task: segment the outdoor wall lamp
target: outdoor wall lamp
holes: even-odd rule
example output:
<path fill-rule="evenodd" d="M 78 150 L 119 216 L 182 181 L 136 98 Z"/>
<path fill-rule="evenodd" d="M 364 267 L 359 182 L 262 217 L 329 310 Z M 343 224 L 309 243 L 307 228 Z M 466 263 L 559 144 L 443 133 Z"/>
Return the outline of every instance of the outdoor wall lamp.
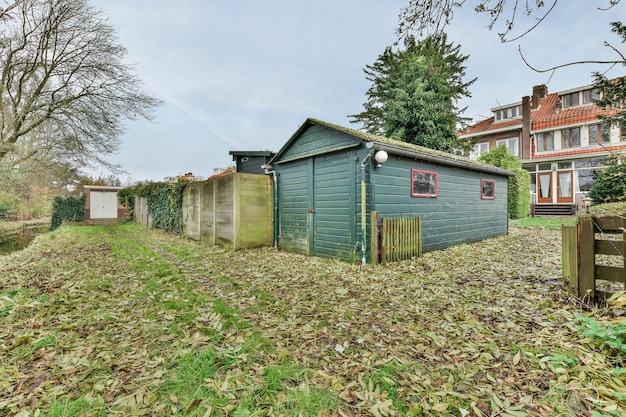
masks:
<path fill-rule="evenodd" d="M 590 213 L 590 211 L 589 209 L 593 201 L 589 196 L 586 196 L 583 200 L 584 205 L 586 209 L 586 213 Z"/>
<path fill-rule="evenodd" d="M 377 151 L 373 158 L 374 168 L 378 168 L 379 167 L 388 160 L 388 156 L 387 152 L 383 150 L 378 150 L 380 151 Z"/>

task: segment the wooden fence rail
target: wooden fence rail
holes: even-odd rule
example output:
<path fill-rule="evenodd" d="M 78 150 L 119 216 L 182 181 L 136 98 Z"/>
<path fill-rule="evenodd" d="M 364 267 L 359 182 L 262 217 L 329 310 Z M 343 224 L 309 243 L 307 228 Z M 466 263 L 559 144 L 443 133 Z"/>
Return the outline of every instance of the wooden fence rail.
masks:
<path fill-rule="evenodd" d="M 372 212 L 372 240 L 371 263 L 375 264 L 379 262 L 383 263 L 392 262 L 418 257 L 422 255 L 422 226 L 420 217 L 382 218 L 379 223 L 378 212 Z"/>
<path fill-rule="evenodd" d="M 581 298 L 586 297 L 594 298 L 601 292 L 596 290 L 596 281 L 601 280 L 620 283 L 626 288 L 626 218 L 620 216 L 608 215 L 581 216 L 577 225 L 562 225 L 562 258 L 563 278 L 574 294 Z M 596 255 L 604 255 L 613 257 L 613 262 L 598 262 Z M 621 240 L 615 238 L 616 233 L 621 233 Z"/>

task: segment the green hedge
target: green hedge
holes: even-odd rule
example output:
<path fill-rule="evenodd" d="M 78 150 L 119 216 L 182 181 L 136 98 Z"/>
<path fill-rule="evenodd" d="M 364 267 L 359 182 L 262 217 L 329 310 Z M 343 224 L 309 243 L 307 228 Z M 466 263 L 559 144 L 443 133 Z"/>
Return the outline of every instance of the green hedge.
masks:
<path fill-rule="evenodd" d="M 80 222 L 85 220 L 86 196 L 84 194 L 79 197 L 68 196 L 70 197 L 62 197 L 58 196 L 53 199 L 53 203 L 50 230 L 54 230 L 60 226 L 65 222 Z"/>
<path fill-rule="evenodd" d="M 509 178 L 508 205 L 509 217 L 513 219 L 526 218 L 530 213 L 530 173 L 521 168 L 522 164 L 520 158 L 509 153 L 507 146 L 500 146 L 495 149 L 480 156 L 478 161 L 499 167 L 513 172 L 517 175 Z"/>
<path fill-rule="evenodd" d="M 523 169 L 520 168 L 511 170 L 517 175 L 509 178 L 508 205 L 509 217 L 513 219 L 527 218 L 530 213 L 530 207 L 531 203 L 530 198 L 530 173 Z"/>
<path fill-rule="evenodd" d="M 188 183 L 186 180 L 172 184 L 160 183 L 149 183 L 123 189 L 118 193 L 121 203 L 128 207 L 131 215 L 134 215 L 134 207 L 135 197 L 142 197 L 147 199 L 148 212 L 152 219 L 152 226 L 158 228 L 162 229 L 170 233 L 182 233 L 183 229 L 183 219 L 182 202 L 184 190 Z"/>

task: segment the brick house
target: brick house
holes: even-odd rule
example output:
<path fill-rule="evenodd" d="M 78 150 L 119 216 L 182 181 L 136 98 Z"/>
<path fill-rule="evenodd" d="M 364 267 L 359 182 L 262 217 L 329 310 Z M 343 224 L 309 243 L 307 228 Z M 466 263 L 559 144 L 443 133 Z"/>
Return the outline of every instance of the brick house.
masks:
<path fill-rule="evenodd" d="M 513 154 L 522 158 L 522 167 L 531 173 L 531 199 L 533 214 L 570 214 L 580 207 L 592 185 L 597 172 L 603 168 L 611 157 L 626 150 L 626 126 L 614 126 L 601 123 L 598 115 L 612 115 L 610 111 L 605 111 L 593 103 L 600 93 L 590 85 L 550 94 L 546 85 L 533 86 L 532 96 L 525 96 L 518 102 L 493 108 L 493 116 L 477 123 L 459 133 L 460 140 L 468 140 L 474 145 L 470 157 L 474 160 L 484 153 L 503 145 Z"/>

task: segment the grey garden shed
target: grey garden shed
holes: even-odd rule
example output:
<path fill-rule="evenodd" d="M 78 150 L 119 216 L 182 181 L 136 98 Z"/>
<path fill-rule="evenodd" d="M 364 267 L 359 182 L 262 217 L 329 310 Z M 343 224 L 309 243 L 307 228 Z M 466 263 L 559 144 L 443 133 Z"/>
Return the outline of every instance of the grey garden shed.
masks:
<path fill-rule="evenodd" d="M 378 256 L 378 248 L 373 252 L 371 242 L 377 243 L 376 235 L 380 227 L 378 219 L 419 217 L 421 224 L 420 251 L 430 251 L 462 243 L 476 241 L 508 233 L 508 177 L 514 173 L 493 166 L 477 163 L 466 158 L 374 135 L 309 118 L 300 127 L 270 161 L 269 172 L 275 176 L 275 243 L 279 248 L 303 254 L 341 259 L 348 261 L 376 262 L 372 255 Z M 376 223 L 373 234 L 371 225 L 374 220 Z"/>

